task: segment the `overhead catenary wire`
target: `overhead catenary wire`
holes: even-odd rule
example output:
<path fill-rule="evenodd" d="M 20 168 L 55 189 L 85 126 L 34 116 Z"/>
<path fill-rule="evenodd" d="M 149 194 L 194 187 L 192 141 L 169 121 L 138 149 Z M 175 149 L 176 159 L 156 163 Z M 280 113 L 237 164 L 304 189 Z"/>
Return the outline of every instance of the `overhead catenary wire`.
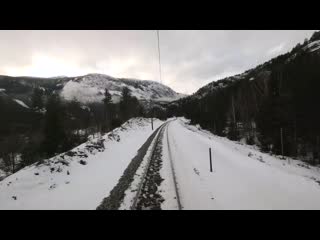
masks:
<path fill-rule="evenodd" d="M 160 43 L 159 30 L 157 30 L 157 34 L 158 46 L 158 53 L 159 65 L 159 69 L 160 83 L 162 83 L 161 68 L 161 58 L 160 47 Z"/>

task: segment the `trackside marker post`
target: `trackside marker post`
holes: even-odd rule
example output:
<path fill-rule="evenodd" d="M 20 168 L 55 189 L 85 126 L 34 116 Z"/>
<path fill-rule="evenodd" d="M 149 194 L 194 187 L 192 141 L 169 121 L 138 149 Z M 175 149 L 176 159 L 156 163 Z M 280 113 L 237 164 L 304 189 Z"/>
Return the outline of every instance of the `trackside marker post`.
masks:
<path fill-rule="evenodd" d="M 209 152 L 210 166 L 210 172 L 213 172 L 212 165 L 212 159 L 211 148 L 209 148 Z"/>
<path fill-rule="evenodd" d="M 153 117 L 151 117 L 151 127 L 153 131 Z"/>

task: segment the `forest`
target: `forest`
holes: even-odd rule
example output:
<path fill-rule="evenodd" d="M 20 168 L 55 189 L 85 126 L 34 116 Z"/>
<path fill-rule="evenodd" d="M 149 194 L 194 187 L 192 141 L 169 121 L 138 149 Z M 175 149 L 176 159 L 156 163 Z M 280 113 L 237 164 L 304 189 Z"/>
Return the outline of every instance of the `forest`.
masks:
<path fill-rule="evenodd" d="M 320 97 L 319 91 L 320 87 L 320 54 L 316 51 L 312 51 L 311 46 L 320 41 L 320 32 L 315 32 L 311 38 L 293 48 L 291 52 L 279 56 L 240 75 L 213 82 L 200 89 L 193 95 L 170 104 L 168 108 L 168 115 L 184 116 L 192 120 L 192 124 L 198 124 L 202 127 L 220 136 L 225 136 L 232 140 L 244 141 L 248 144 L 256 144 L 265 152 L 280 155 L 300 158 L 312 164 L 319 164 L 320 142 L 320 113 L 319 109 Z"/>
<path fill-rule="evenodd" d="M 150 116 L 151 110 L 145 111 L 141 103 L 133 96 L 128 88 L 123 88 L 120 102 L 114 103 L 108 89 L 105 89 L 103 101 L 84 105 L 75 99 L 71 101 L 66 101 L 53 91 L 49 93 L 38 87 L 34 87 L 32 95 L 32 109 L 19 108 L 13 107 L 11 103 L 5 98 L 0 96 L 0 108 L 2 112 L 2 116 L 0 119 L 0 159 L 3 159 L 1 169 L 10 174 L 15 172 L 24 167 L 34 163 L 41 163 L 46 159 L 51 157 L 59 153 L 67 151 L 79 145 L 87 140 L 89 135 L 100 136 L 118 127 L 130 118 L 140 116 Z"/>

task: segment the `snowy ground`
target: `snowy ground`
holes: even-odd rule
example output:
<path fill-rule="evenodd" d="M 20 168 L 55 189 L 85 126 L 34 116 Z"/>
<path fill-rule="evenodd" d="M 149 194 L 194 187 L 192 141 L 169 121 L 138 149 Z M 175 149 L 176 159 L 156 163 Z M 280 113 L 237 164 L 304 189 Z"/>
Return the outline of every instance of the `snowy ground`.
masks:
<path fill-rule="evenodd" d="M 255 147 L 246 145 L 216 136 L 195 126 L 189 125 L 187 119 L 179 118 L 168 122 L 163 126 L 164 132 L 162 136 L 162 167 L 159 175 L 164 179 L 161 183 L 158 190 L 165 201 L 161 203 L 161 209 L 179 209 L 178 199 L 183 209 L 320 209 L 320 169 L 306 164 L 301 161 L 290 159 L 282 160 L 278 157 L 262 153 Z M 149 120 L 139 118 L 131 120 L 119 128 L 103 137 L 99 144 L 99 138 L 94 138 L 69 152 L 48 160 L 40 166 L 33 166 L 23 169 L 0 182 L 0 209 L 95 209 L 117 184 L 124 171 L 139 149 L 152 133 Z M 149 147 L 144 159 L 137 171 L 120 209 L 129 209 L 135 194 L 134 190 L 139 183 L 147 162 L 155 145 L 155 139 Z M 209 167 L 209 148 L 212 149 L 213 173 Z M 155 129 L 164 122 L 155 120 Z"/>
<path fill-rule="evenodd" d="M 117 183 L 123 172 L 140 147 L 152 133 L 151 127 L 149 119 L 138 118 L 130 120 L 119 128 L 113 131 L 113 135 L 110 133 L 102 137 L 103 143 L 102 147 L 99 147 L 99 140 L 95 138 L 79 146 L 68 153 L 62 154 L 48 160 L 43 164 L 38 166 L 34 165 L 23 169 L 12 175 L 0 182 L 0 209 L 95 209 L 108 194 L 113 187 Z M 154 130 L 163 123 L 156 119 L 154 122 Z"/>
<path fill-rule="evenodd" d="M 230 141 L 227 139 L 215 136 L 208 132 L 187 124 L 186 119 L 179 119 L 168 124 L 168 139 L 164 138 L 162 178 L 165 178 L 160 187 L 162 194 L 166 200 L 162 203 L 162 209 L 177 209 L 177 205 L 170 165 L 170 157 L 172 158 L 178 185 L 178 191 L 183 209 L 320 209 L 320 181 L 320 172 L 319 168 L 308 166 L 300 161 L 291 159 L 290 162 L 260 152 L 253 147 Z M 212 147 L 213 163 L 213 172 L 209 172 L 209 147 Z M 167 141 L 169 141 L 170 149 L 169 153 Z"/>

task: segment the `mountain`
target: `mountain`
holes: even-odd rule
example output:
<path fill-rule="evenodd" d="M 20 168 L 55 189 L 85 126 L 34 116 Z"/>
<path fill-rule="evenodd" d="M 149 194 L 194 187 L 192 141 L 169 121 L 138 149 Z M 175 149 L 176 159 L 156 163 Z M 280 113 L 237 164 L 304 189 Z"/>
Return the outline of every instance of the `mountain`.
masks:
<path fill-rule="evenodd" d="M 314 161 L 320 157 L 320 113 L 317 108 L 320 101 L 320 32 L 315 32 L 310 39 L 298 44 L 289 52 L 274 58 L 260 65 L 241 74 L 225 78 L 218 81 L 209 83 L 190 96 L 171 103 L 168 109 L 173 114 L 183 115 L 204 127 L 219 135 L 228 137 L 233 140 L 241 140 L 259 145 L 264 151 L 293 156 L 298 156 Z"/>
<path fill-rule="evenodd" d="M 240 82 L 248 81 L 253 83 L 251 84 L 254 85 L 258 82 L 263 85 L 262 81 L 269 81 L 271 72 L 281 65 L 285 65 L 289 66 L 290 62 L 295 62 L 295 59 L 299 59 L 306 55 L 320 56 L 320 36 L 317 31 L 310 39 L 302 44 L 299 43 L 291 52 L 284 54 L 272 59 L 269 61 L 252 69 L 248 70 L 244 73 L 229 77 L 216 81 L 210 83 L 201 88 L 194 93 L 191 97 L 194 98 L 199 98 L 203 97 L 211 92 L 222 88 L 229 87 Z M 267 89 L 261 89 L 266 90 Z"/>
<path fill-rule="evenodd" d="M 9 96 L 13 99 L 17 99 L 27 106 L 31 106 L 31 97 L 35 87 L 41 88 L 45 93 L 58 92 L 63 99 L 70 100 L 76 99 L 83 104 L 102 101 L 106 87 L 112 95 L 114 102 L 118 102 L 120 98 L 122 89 L 127 86 L 131 91 L 133 96 L 137 97 L 139 101 L 152 102 L 169 102 L 185 96 L 185 95 L 177 93 L 170 88 L 160 83 L 154 81 L 142 80 L 119 78 L 115 78 L 107 75 L 99 74 L 87 74 L 89 75 L 74 77 L 56 77 L 48 78 L 26 77 L 20 77 L 0 76 L 0 94 Z"/>
<path fill-rule="evenodd" d="M 108 89 L 112 96 L 114 101 L 118 102 L 120 98 L 122 89 L 126 87 L 130 89 L 132 93 L 132 95 L 138 98 L 138 100 L 144 101 L 167 102 L 178 99 L 184 96 L 184 95 L 177 93 L 170 88 L 160 83 L 154 81 L 130 79 L 122 78 L 115 78 L 107 75 L 99 74 L 89 74 L 87 75 L 73 78 L 65 84 L 61 92 L 61 96 L 68 100 L 76 99 L 83 103 L 94 102 L 100 102 L 103 98 L 104 93 L 105 89 Z"/>
<path fill-rule="evenodd" d="M 68 136 L 72 137 L 74 132 L 84 131 L 89 134 L 102 130 L 102 126 L 105 122 L 103 99 L 105 90 L 108 89 L 112 96 L 113 104 L 110 108 L 108 113 L 114 117 L 110 121 L 109 126 L 113 128 L 118 126 L 129 117 L 142 116 L 149 116 L 151 113 L 155 117 L 165 118 L 165 106 L 168 101 L 179 99 L 184 96 L 175 92 L 170 88 L 162 84 L 152 81 L 147 81 L 132 79 L 119 79 L 100 74 L 87 74 L 89 75 L 74 77 L 55 77 L 49 78 L 0 76 L 0 159 L 3 152 L 9 150 L 5 145 L 10 136 L 20 139 L 23 143 L 18 151 L 29 151 L 27 145 L 31 146 L 33 153 L 37 153 L 38 149 L 43 148 L 41 144 L 41 138 L 47 123 L 46 106 L 52 93 L 56 93 L 60 96 L 61 104 L 52 104 L 59 105 L 58 118 L 63 126 L 64 131 L 69 131 Z M 134 99 L 128 103 L 131 106 L 124 109 L 118 103 L 120 99 L 121 92 L 124 87 L 130 88 L 132 96 L 137 97 L 141 104 L 138 105 Z M 69 141 L 71 145 L 76 144 L 77 140 L 73 139 Z M 34 140 L 38 142 L 35 144 L 30 142 Z M 68 101 L 75 99 L 79 101 Z M 14 146 L 19 144 L 10 144 Z"/>
<path fill-rule="evenodd" d="M 59 92 L 63 89 L 64 86 L 70 79 L 66 77 L 58 78 L 49 78 L 27 77 L 18 77 L 4 76 L 0 76 L 0 97 L 4 96 L 13 100 L 16 99 L 27 106 L 31 106 L 31 97 L 33 93 L 35 86 L 40 88 L 47 94 L 54 91 Z"/>

